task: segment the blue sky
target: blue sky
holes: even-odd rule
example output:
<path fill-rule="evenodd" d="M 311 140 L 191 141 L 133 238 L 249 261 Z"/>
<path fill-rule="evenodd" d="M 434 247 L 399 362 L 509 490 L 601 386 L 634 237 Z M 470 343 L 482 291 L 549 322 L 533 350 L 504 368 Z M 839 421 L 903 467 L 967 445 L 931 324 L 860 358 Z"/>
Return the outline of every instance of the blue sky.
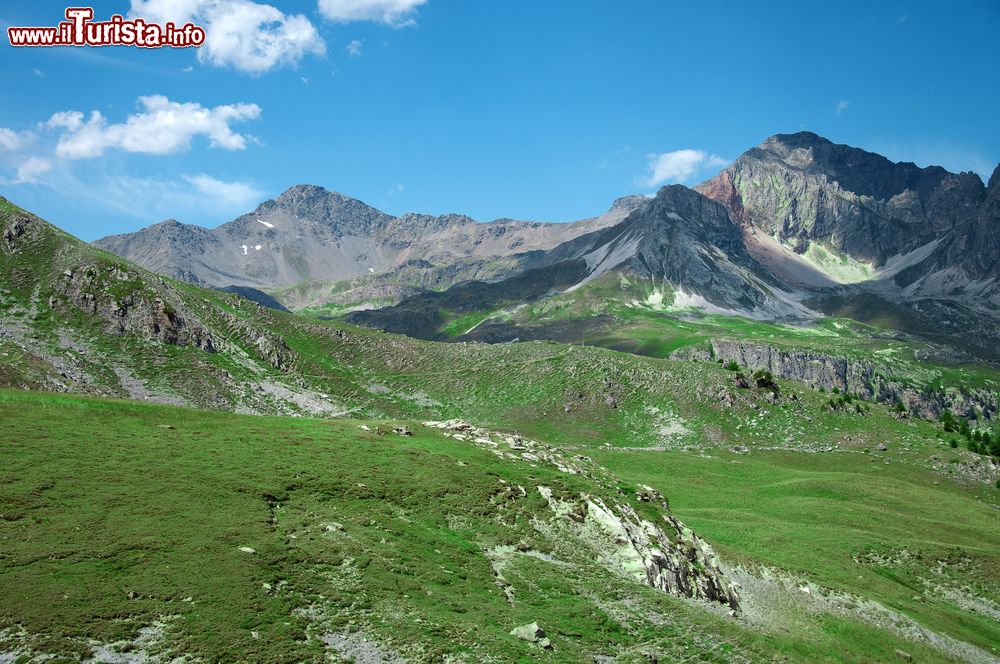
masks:
<path fill-rule="evenodd" d="M 503 217 L 566 221 L 602 212 L 618 195 L 653 192 L 663 182 L 695 184 L 771 134 L 807 130 L 900 159 L 989 174 L 1000 159 L 1000 90 L 995 81 L 1000 2 L 686 3 L 663 1 L 309 0 L 127 0 L 93 3 L 97 20 L 116 14 L 192 19 L 209 30 L 209 43 L 199 50 L 92 48 L 13 49 L 4 34 L 0 51 L 0 193 L 86 240 L 172 218 L 208 226 L 221 224 L 296 183 L 314 183 L 354 196 L 388 212 L 462 212 L 484 220 Z M 0 26 L 56 25 L 66 4 L 0 1 Z"/>

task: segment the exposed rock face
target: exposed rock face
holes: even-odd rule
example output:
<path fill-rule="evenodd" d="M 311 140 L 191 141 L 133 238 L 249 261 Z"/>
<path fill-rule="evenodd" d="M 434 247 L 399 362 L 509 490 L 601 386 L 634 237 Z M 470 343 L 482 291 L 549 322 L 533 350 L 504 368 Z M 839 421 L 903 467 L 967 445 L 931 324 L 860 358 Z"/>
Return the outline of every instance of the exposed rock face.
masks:
<path fill-rule="evenodd" d="M 972 173 L 952 174 L 939 167 L 920 168 L 911 163 L 894 163 L 879 155 L 845 145 L 838 145 L 809 132 L 773 136 L 757 147 L 746 152 L 721 174 L 697 188 L 726 205 L 735 219 L 748 223 L 786 244 L 803 249 L 810 242 L 825 242 L 854 259 L 880 266 L 891 256 L 906 253 L 937 238 L 974 218 L 986 194 L 980 178 Z"/>
<path fill-rule="evenodd" d="M 581 496 L 579 501 L 558 499 L 548 487 L 540 486 L 539 491 L 556 514 L 569 520 L 582 542 L 592 547 L 596 556 L 612 571 L 672 595 L 722 603 L 735 610 L 739 608 L 739 599 L 735 590 L 724 577 L 712 548 L 672 515 L 663 514 L 664 526 L 642 518 L 627 504 L 609 504 L 594 496 Z"/>
<path fill-rule="evenodd" d="M 430 267 L 471 260 L 479 261 L 550 248 L 578 235 L 619 222 L 643 200 L 641 196 L 619 199 L 606 214 L 574 223 L 545 223 L 505 220 L 481 223 L 461 215 L 434 216 L 411 214 L 394 217 L 347 196 L 312 185 L 298 185 L 263 203 L 253 212 L 210 230 L 169 220 L 134 233 L 103 238 L 94 244 L 156 272 L 198 284 L 219 287 L 231 285 L 272 288 L 309 280 L 340 280 L 385 272 L 414 261 L 425 260 Z"/>
<path fill-rule="evenodd" d="M 143 277 L 122 266 L 95 262 L 64 270 L 48 285 L 45 280 L 53 275 L 32 274 L 40 268 L 33 261 L 52 261 L 58 258 L 49 245 L 64 244 L 64 251 L 75 241 L 36 217 L 18 210 L 12 210 L 3 224 L 1 253 L 22 259 L 10 264 L 12 278 L 33 281 L 38 294 L 45 285 L 49 307 L 54 308 L 74 307 L 104 320 L 114 334 L 138 333 L 169 344 L 182 345 L 190 344 L 209 352 L 216 350 L 211 333 L 185 312 L 178 301 L 168 301 L 160 294 L 146 287 Z"/>
<path fill-rule="evenodd" d="M 722 339 L 710 341 L 709 347 L 691 347 L 678 350 L 671 355 L 672 359 L 697 359 L 703 361 L 721 360 L 724 364 L 731 361 L 753 370 L 766 370 L 779 378 L 799 382 L 814 388 L 838 389 L 842 392 L 885 403 L 901 402 L 909 413 L 927 419 L 937 419 L 944 410 L 949 410 L 958 415 L 967 416 L 979 411 L 987 418 L 997 417 L 1000 412 L 1000 396 L 995 392 L 980 389 L 944 390 L 914 387 L 904 374 L 906 369 L 898 363 L 878 363 L 868 360 L 851 359 L 802 350 L 778 348 L 752 342 Z"/>
<path fill-rule="evenodd" d="M 898 300 L 919 297 L 959 297 L 1000 306 L 1000 207 L 995 176 L 988 191 L 975 173 L 953 174 L 938 166 L 921 168 L 911 163 L 895 163 L 879 155 L 845 145 L 838 145 L 806 131 L 795 134 L 774 136 L 745 153 L 719 175 L 695 188 L 726 206 L 732 217 L 752 234 L 772 238 L 773 246 L 748 238 L 750 250 L 786 281 L 796 272 L 803 283 L 816 286 L 864 282 L 868 287 L 891 291 Z M 804 264 L 782 270 L 781 263 L 794 263 L 798 255 Z M 812 270 L 820 276 L 801 274 Z"/>
<path fill-rule="evenodd" d="M 164 297 L 145 288 L 138 276 L 116 266 L 110 266 L 103 269 L 98 265 L 90 265 L 65 272 L 54 285 L 55 296 L 51 301 L 56 307 L 70 305 L 107 321 L 115 334 L 140 334 L 174 345 L 192 345 L 208 352 L 215 352 L 215 343 L 211 333 L 188 313 L 178 301 L 168 302 Z"/>
<path fill-rule="evenodd" d="M 32 216 L 21 214 L 14 214 L 9 222 L 4 228 L 2 237 L 4 254 L 17 254 L 25 244 L 30 244 L 37 239 L 42 227 L 39 221 Z M 0 203 L 6 199 L 0 198 Z"/>
<path fill-rule="evenodd" d="M 630 275 L 649 278 L 683 294 L 686 298 L 698 298 L 721 309 L 769 318 L 779 318 L 789 315 L 794 308 L 779 296 L 781 285 L 746 250 L 740 230 L 734 225 L 724 206 L 685 187 L 673 185 L 661 189 L 650 203 L 634 212 L 624 223 L 602 234 L 606 237 L 620 229 L 637 239 L 635 252 L 615 267 Z M 592 273 L 600 273 L 600 267 Z"/>

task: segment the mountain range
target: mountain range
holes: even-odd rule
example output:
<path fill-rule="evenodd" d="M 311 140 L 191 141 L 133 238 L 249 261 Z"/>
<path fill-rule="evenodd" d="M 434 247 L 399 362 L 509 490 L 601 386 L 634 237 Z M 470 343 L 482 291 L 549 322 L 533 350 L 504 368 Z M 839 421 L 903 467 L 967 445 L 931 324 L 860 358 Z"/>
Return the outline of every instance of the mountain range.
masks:
<path fill-rule="evenodd" d="M 357 200 L 313 185 L 298 185 L 261 204 L 256 210 L 211 230 L 170 219 L 133 233 L 102 238 L 95 245 L 136 262 L 149 269 L 199 285 L 275 288 L 307 280 L 338 280 L 390 271 L 409 264 L 448 264 L 463 261 L 478 261 L 536 250 L 547 250 L 579 235 L 620 222 L 643 199 L 639 195 L 620 199 L 603 215 L 571 223 L 544 223 L 502 219 L 482 224 L 457 213 L 437 217 L 413 213 L 394 218 Z"/>
<path fill-rule="evenodd" d="M 743 154 L 717 176 L 693 188 L 668 185 L 652 196 L 626 196 L 615 201 L 607 212 L 586 220 L 564 224 L 503 220 L 481 223 L 466 216 L 388 215 L 344 195 L 313 186 L 298 185 L 231 222 L 210 230 L 169 220 L 131 234 L 103 238 L 94 244 L 157 272 L 202 285 L 264 289 L 289 309 L 348 314 L 351 322 L 431 339 L 471 338 L 491 341 L 550 337 L 545 324 L 519 325 L 517 312 L 527 304 L 620 283 L 612 299 L 657 310 L 682 310 L 794 323 L 840 313 L 865 321 L 881 320 L 891 311 L 892 324 L 903 332 L 960 338 L 984 357 L 1000 336 L 1000 165 L 986 185 L 974 172 L 955 174 L 937 166 L 922 168 L 803 132 L 773 136 Z M 461 335 L 445 329 L 451 321 L 473 313 L 482 314 L 481 323 Z"/>

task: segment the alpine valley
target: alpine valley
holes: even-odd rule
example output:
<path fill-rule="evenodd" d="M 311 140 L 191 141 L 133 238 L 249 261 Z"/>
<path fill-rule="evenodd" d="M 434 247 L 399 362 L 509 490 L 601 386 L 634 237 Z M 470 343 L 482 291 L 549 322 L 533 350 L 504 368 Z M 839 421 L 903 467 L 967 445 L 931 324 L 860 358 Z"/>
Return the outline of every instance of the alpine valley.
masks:
<path fill-rule="evenodd" d="M 697 187 L 665 186 L 654 195 L 621 197 L 595 217 L 567 223 L 385 213 L 319 186 L 298 185 L 214 230 L 169 220 L 133 233 L 84 243 L 4 198 L 0 205 L 0 661 L 707 662 L 1000 662 L 1000 165 L 990 178 L 903 163 L 804 132 L 772 136 Z"/>

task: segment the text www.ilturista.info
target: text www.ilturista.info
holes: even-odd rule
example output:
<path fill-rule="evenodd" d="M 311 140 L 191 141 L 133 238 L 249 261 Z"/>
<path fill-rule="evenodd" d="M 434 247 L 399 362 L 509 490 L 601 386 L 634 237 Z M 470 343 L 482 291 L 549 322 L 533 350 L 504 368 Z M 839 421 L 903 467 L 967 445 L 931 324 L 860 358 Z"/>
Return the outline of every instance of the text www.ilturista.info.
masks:
<path fill-rule="evenodd" d="M 53 27 L 7 27 L 10 44 L 15 47 L 94 46 L 133 46 L 147 48 L 171 47 L 176 48 L 199 47 L 206 41 L 205 29 L 190 22 L 180 27 L 169 21 L 164 25 L 148 22 L 140 18 L 126 19 L 120 15 L 114 15 L 107 21 L 93 23 L 94 10 L 89 7 L 72 7 L 65 10 L 66 20 Z"/>

